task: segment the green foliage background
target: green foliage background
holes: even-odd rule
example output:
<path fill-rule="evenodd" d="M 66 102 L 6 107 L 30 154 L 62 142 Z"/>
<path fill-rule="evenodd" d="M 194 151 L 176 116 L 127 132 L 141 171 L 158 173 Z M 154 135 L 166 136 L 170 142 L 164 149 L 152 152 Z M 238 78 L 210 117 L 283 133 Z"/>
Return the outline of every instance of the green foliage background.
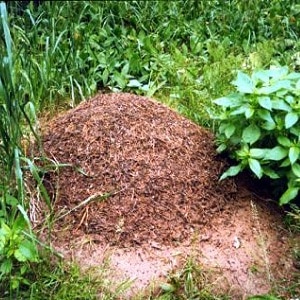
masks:
<path fill-rule="evenodd" d="M 212 99 L 226 93 L 230 88 L 229 82 L 233 79 L 235 70 L 243 68 L 266 68 L 272 63 L 287 65 L 293 64 L 292 55 L 299 51 L 300 8 L 296 1 L 273 0 L 267 1 L 183 1 L 64 1 L 46 2 L 37 7 L 31 6 L 21 11 L 17 19 L 12 15 L 18 9 L 12 2 L 10 6 L 11 16 L 11 32 L 17 57 L 16 67 L 22 74 L 21 86 L 39 110 L 48 109 L 67 105 L 71 106 L 103 89 L 130 91 L 163 99 L 178 110 L 194 120 L 208 125 L 209 121 L 205 109 Z"/>

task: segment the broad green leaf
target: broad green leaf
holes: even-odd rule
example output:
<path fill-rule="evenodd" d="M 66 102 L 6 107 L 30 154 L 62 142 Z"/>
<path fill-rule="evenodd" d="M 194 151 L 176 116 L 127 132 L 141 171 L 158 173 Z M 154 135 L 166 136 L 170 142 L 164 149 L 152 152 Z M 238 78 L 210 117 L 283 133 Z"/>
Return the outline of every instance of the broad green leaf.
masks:
<path fill-rule="evenodd" d="M 280 90 L 276 92 L 276 96 L 279 98 L 284 98 L 289 92 L 289 90 L 281 89 L 283 90 Z"/>
<path fill-rule="evenodd" d="M 127 85 L 127 87 L 139 87 L 143 85 L 139 82 L 139 81 L 135 79 L 131 79 Z"/>
<path fill-rule="evenodd" d="M 270 168 L 267 167 L 263 167 L 263 173 L 267 176 L 272 179 L 279 179 L 280 177 L 275 171 Z"/>
<path fill-rule="evenodd" d="M 269 79 L 270 77 L 268 71 L 264 70 L 260 70 L 255 72 L 254 72 L 251 77 L 254 82 L 256 82 L 260 81 L 264 83 L 265 84 L 269 83 Z"/>
<path fill-rule="evenodd" d="M 15 258 L 19 261 L 21 262 L 28 261 L 36 261 L 37 259 L 37 252 L 35 247 L 34 244 L 27 240 L 23 240 L 19 245 L 19 247 L 14 253 Z"/>
<path fill-rule="evenodd" d="M 286 158 L 280 165 L 281 168 L 287 167 L 291 165 L 290 159 L 288 158 Z"/>
<path fill-rule="evenodd" d="M 260 126 L 264 129 L 270 131 L 274 130 L 276 127 L 276 123 L 274 122 L 265 122 Z"/>
<path fill-rule="evenodd" d="M 233 83 L 237 88 L 238 91 L 242 93 L 249 93 L 249 94 L 254 92 L 254 84 L 252 80 L 248 75 L 244 73 L 239 71 L 237 75 L 237 78 Z"/>
<path fill-rule="evenodd" d="M 6 236 L 7 236 L 11 235 L 11 231 L 12 232 L 9 226 L 7 225 L 3 222 L 1 225 L 0 236 L 1 238 L 1 235 Z"/>
<path fill-rule="evenodd" d="M 260 106 L 268 110 L 271 110 L 272 108 L 272 103 L 270 99 L 270 97 L 263 96 L 265 97 L 260 97 L 259 96 L 258 101 L 260 105 Z"/>
<path fill-rule="evenodd" d="M 267 110 L 263 109 L 259 109 L 258 111 L 257 109 L 257 113 L 259 117 L 263 120 L 269 122 L 273 122 L 274 124 L 274 121 L 272 117 L 270 112 Z"/>
<path fill-rule="evenodd" d="M 284 80 L 277 81 L 275 85 L 274 86 L 279 89 L 291 90 L 292 88 L 291 81 L 289 80 L 284 79 Z"/>
<path fill-rule="evenodd" d="M 290 90 L 292 89 L 291 82 L 290 80 L 281 80 L 272 85 L 263 87 L 257 90 L 257 91 L 259 94 L 263 94 L 268 95 L 276 92 L 282 89 L 286 90 Z"/>
<path fill-rule="evenodd" d="M 280 205 L 283 205 L 288 203 L 292 200 L 297 197 L 299 191 L 299 187 L 291 187 L 287 189 L 282 196 L 281 196 L 279 201 Z"/>
<path fill-rule="evenodd" d="M 218 130 L 220 134 L 224 134 L 224 133 L 226 129 L 229 125 L 231 123 L 223 122 L 222 122 L 219 127 Z"/>
<path fill-rule="evenodd" d="M 264 95 L 268 95 L 273 93 L 280 89 L 279 87 L 279 89 L 273 86 L 267 86 L 265 87 L 259 88 L 257 91 L 258 94 Z"/>
<path fill-rule="evenodd" d="M 261 136 L 261 132 L 258 126 L 254 124 L 251 124 L 243 130 L 242 137 L 243 141 L 246 143 L 252 144 L 256 142 L 260 137 Z"/>
<path fill-rule="evenodd" d="M 23 214 L 18 214 L 14 221 L 12 226 L 12 230 L 14 233 L 17 232 L 19 233 L 20 232 L 23 230 L 27 229 L 28 225 L 27 222 L 22 215 Z M 24 211 L 24 208 L 23 209 Z"/>
<path fill-rule="evenodd" d="M 226 144 L 222 143 L 221 146 L 220 144 L 216 150 L 219 154 L 220 153 L 224 151 L 224 149 L 225 151 L 227 147 Z"/>
<path fill-rule="evenodd" d="M 9 274 L 11 272 L 12 268 L 12 263 L 11 259 L 7 258 L 1 263 L 0 270 L 0 274 Z"/>
<path fill-rule="evenodd" d="M 271 115 L 270 111 L 264 109 L 261 109 L 257 110 L 257 113 L 260 118 L 265 121 L 261 126 L 263 129 L 268 130 L 274 130 L 276 128 L 276 124 Z"/>
<path fill-rule="evenodd" d="M 289 132 L 293 134 L 294 135 L 299 138 L 300 134 L 300 127 L 299 126 L 295 126 L 291 128 L 290 128 Z"/>
<path fill-rule="evenodd" d="M 287 129 L 291 127 L 298 121 L 299 117 L 299 115 L 295 112 L 289 112 L 285 117 L 285 128 Z"/>
<path fill-rule="evenodd" d="M 236 129 L 236 127 L 232 124 L 228 124 L 228 125 L 225 130 L 224 132 L 226 137 L 226 138 L 230 138 L 234 133 Z"/>
<path fill-rule="evenodd" d="M 264 158 L 265 155 L 268 150 L 259 148 L 254 148 L 250 149 L 249 153 L 252 159 L 253 158 L 260 159 Z"/>
<path fill-rule="evenodd" d="M 293 73 L 289 73 L 286 77 L 286 79 L 292 80 L 299 79 L 300 79 L 300 73 L 292 72 Z"/>
<path fill-rule="evenodd" d="M 297 161 L 299 157 L 300 151 L 299 147 L 296 147 L 294 146 L 290 148 L 289 151 L 289 157 L 291 164 L 293 164 Z"/>
<path fill-rule="evenodd" d="M 294 101 L 294 97 L 290 95 L 289 95 L 285 97 L 285 101 L 290 105 L 293 105 Z"/>
<path fill-rule="evenodd" d="M 241 106 L 234 110 L 230 113 L 230 116 L 233 116 L 241 114 L 245 114 L 246 111 L 249 107 L 248 103 L 247 105 L 245 105 Z"/>
<path fill-rule="evenodd" d="M 248 119 L 252 117 L 255 111 L 252 107 L 248 106 L 250 107 L 247 107 L 245 111 L 245 115 L 246 119 Z"/>
<path fill-rule="evenodd" d="M 261 178 L 263 174 L 263 171 L 260 164 L 258 160 L 251 158 L 249 158 L 248 161 L 250 168 L 255 175 L 259 178 Z"/>
<path fill-rule="evenodd" d="M 289 71 L 288 67 L 284 66 L 285 67 L 273 68 L 269 70 L 267 70 L 267 71 L 269 75 L 273 80 L 277 80 L 282 78 L 286 76 L 287 75 Z"/>
<path fill-rule="evenodd" d="M 280 99 L 273 99 L 271 100 L 272 102 L 272 108 L 278 110 L 287 111 L 285 112 L 290 112 L 291 110 L 291 108 L 284 100 Z"/>
<path fill-rule="evenodd" d="M 239 95 L 232 94 L 234 95 L 231 95 L 226 97 L 222 97 L 215 100 L 213 100 L 213 104 L 214 103 L 220 106 L 225 107 L 235 107 L 240 105 L 241 103 L 241 97 L 239 97 Z"/>
<path fill-rule="evenodd" d="M 280 146 L 277 146 L 273 148 L 268 150 L 265 155 L 264 160 L 270 160 L 279 161 L 288 156 L 288 151 L 287 149 Z"/>
<path fill-rule="evenodd" d="M 278 143 L 283 146 L 285 147 L 289 147 L 291 146 L 291 142 L 288 138 L 283 136 L 279 136 L 277 139 Z"/>
<path fill-rule="evenodd" d="M 298 163 L 294 163 L 292 166 L 292 170 L 295 176 L 299 178 L 300 178 L 300 165 Z"/>
<path fill-rule="evenodd" d="M 240 145 L 241 141 L 240 135 L 233 135 L 230 140 L 230 144 L 233 145 Z"/>
<path fill-rule="evenodd" d="M 126 81 L 127 81 L 125 76 L 122 73 L 115 71 L 112 77 L 115 82 L 116 82 L 119 87 L 123 89 L 124 88 L 126 87 Z"/>
<path fill-rule="evenodd" d="M 5 202 L 10 205 L 10 206 L 15 207 L 17 206 L 19 202 L 18 199 L 17 199 L 9 194 L 6 194 L 5 197 Z"/>
<path fill-rule="evenodd" d="M 26 255 L 25 257 L 22 252 L 21 253 L 20 249 L 16 249 L 14 252 L 14 256 L 19 262 L 23 262 L 27 261 Z"/>
<path fill-rule="evenodd" d="M 228 177 L 236 176 L 242 169 L 242 165 L 240 164 L 236 166 L 232 166 L 225 172 L 224 172 L 220 178 L 220 180 L 223 180 Z"/>

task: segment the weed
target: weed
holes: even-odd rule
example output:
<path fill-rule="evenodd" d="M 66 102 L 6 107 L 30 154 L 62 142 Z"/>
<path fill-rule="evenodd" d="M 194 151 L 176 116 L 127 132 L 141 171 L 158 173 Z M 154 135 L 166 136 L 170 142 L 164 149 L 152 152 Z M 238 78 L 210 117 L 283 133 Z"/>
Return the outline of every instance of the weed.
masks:
<path fill-rule="evenodd" d="M 213 295 L 209 289 L 207 278 L 200 265 L 192 258 L 188 258 L 185 264 L 182 269 L 173 273 L 169 274 L 169 281 L 161 285 L 159 293 L 153 299 L 167 300 L 176 299 L 201 299 L 205 300 L 230 299 L 226 296 L 221 296 Z"/>
<path fill-rule="evenodd" d="M 280 198 L 280 205 L 286 204 L 297 197 L 300 187 L 298 183 L 300 175 L 299 155 L 300 151 L 299 144 L 299 97 L 300 74 L 295 72 L 289 73 L 287 68 L 282 67 L 263 71 L 255 71 L 251 77 L 239 71 L 237 78 L 233 83 L 236 87 L 237 92 L 228 96 L 217 99 L 215 103 L 223 108 L 222 112 L 215 118 L 221 121 L 218 134 L 219 145 L 218 152 L 228 151 L 232 157 L 238 161 L 237 165 L 229 168 L 221 177 L 221 180 L 229 176 L 234 176 L 247 167 L 259 178 L 266 176 L 274 180 L 285 179 L 287 187 Z"/>

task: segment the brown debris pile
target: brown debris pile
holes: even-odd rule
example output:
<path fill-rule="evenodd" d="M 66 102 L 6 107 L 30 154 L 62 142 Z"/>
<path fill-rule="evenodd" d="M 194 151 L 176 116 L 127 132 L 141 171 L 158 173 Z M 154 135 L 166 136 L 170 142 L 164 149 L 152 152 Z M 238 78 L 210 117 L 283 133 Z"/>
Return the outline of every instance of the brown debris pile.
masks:
<path fill-rule="evenodd" d="M 58 196 L 55 200 L 55 211 L 60 214 L 73 210 L 59 221 L 59 225 L 67 234 L 69 238 L 83 234 L 88 234 L 96 241 L 124 247 L 149 243 L 162 244 L 166 245 L 187 240 L 195 234 L 200 233 L 204 227 L 208 228 L 211 221 L 223 208 L 228 199 L 232 199 L 235 192 L 234 184 L 229 180 L 219 183 L 218 179 L 225 165 L 215 154 L 212 134 L 187 120 L 168 108 L 149 99 L 129 94 L 103 94 L 83 103 L 52 121 L 43 135 L 44 148 L 47 155 L 61 163 L 70 163 L 77 167 L 61 167 L 58 174 L 49 173 L 47 181 L 58 188 Z M 100 200 L 97 195 L 113 192 L 109 198 Z"/>

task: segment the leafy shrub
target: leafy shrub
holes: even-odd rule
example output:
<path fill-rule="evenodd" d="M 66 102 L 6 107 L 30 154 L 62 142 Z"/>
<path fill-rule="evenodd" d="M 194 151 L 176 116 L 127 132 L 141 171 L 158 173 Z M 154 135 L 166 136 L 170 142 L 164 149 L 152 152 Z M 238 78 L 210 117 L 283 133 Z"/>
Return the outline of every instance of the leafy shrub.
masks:
<path fill-rule="evenodd" d="M 213 117 L 220 122 L 217 135 L 218 152 L 227 151 L 238 164 L 229 168 L 220 178 L 223 179 L 229 176 L 235 176 L 247 167 L 259 178 L 268 177 L 276 182 L 285 183 L 285 190 L 281 196 L 279 201 L 281 205 L 286 204 L 297 197 L 300 189 L 300 161 L 299 157 L 300 151 L 300 73 L 290 72 L 287 67 L 281 67 L 268 70 L 255 71 L 251 76 L 239 71 L 233 84 L 236 88 L 236 93 L 214 100 L 214 103 L 221 107 L 221 113 L 216 113 Z"/>
<path fill-rule="evenodd" d="M 26 221 L 21 214 L 14 218 L 14 224 L 6 224 L 2 218 L 0 218 L 1 222 L 0 229 L 0 277 L 1 281 L 0 285 L 0 289 L 15 291 L 19 289 L 21 285 L 31 285 L 27 279 L 27 273 L 30 268 L 30 263 L 35 262 L 39 260 L 35 242 L 30 235 L 24 230 L 28 228 L 28 226 Z M 17 199 L 13 200 L 17 203 Z"/>

